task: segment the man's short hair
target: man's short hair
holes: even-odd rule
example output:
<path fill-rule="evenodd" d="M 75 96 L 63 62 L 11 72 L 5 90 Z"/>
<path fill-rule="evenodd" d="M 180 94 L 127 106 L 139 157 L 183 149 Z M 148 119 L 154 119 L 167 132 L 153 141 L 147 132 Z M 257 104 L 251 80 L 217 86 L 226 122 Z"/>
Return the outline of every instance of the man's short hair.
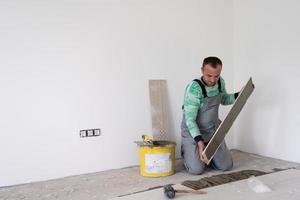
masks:
<path fill-rule="evenodd" d="M 202 67 L 203 67 L 208 64 L 212 67 L 215 68 L 217 68 L 217 65 L 221 65 L 222 67 L 222 61 L 217 57 L 209 56 L 211 57 L 207 57 L 203 60 L 203 64 Z"/>

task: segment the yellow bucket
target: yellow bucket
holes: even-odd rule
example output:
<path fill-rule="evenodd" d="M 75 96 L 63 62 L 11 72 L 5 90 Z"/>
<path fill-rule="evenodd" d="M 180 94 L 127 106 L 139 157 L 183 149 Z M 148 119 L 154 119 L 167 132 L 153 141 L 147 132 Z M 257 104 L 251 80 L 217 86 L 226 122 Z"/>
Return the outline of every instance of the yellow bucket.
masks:
<path fill-rule="evenodd" d="M 175 149 L 176 143 L 168 141 L 153 141 L 153 145 L 138 143 L 139 148 L 140 168 L 140 173 L 142 176 L 151 177 L 156 177 L 167 176 L 171 175 L 175 173 Z"/>

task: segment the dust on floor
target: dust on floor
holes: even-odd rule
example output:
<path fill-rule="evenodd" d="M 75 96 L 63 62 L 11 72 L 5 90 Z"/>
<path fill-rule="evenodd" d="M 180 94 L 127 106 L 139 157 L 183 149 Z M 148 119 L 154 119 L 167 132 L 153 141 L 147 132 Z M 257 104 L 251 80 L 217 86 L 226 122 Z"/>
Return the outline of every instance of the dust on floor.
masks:
<path fill-rule="evenodd" d="M 103 200 L 154 188 L 168 184 L 173 184 L 180 183 L 186 180 L 196 180 L 205 177 L 219 174 L 223 172 L 213 170 L 208 168 L 203 175 L 188 175 L 183 169 L 181 160 L 177 160 L 177 173 L 174 175 L 166 177 L 152 178 L 143 177 L 139 175 L 139 167 L 136 166 L 122 169 L 105 171 L 96 173 L 87 174 L 40 182 L 0 188 L 0 200 L 79 200 L 92 199 Z M 236 150 L 232 150 L 234 165 L 232 172 L 249 169 L 270 172 L 277 169 L 282 169 L 293 168 L 300 169 L 300 164 L 256 155 L 243 152 Z"/>

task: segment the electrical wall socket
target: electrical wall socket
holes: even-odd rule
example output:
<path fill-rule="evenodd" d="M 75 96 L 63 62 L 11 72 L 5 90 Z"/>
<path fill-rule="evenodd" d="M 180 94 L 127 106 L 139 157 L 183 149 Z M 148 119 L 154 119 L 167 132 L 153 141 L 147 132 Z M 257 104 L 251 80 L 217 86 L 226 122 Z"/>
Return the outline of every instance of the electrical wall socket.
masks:
<path fill-rule="evenodd" d="M 80 130 L 80 137 L 87 137 L 100 136 L 101 134 L 101 129 L 97 128 L 95 129 L 90 129 Z"/>
<path fill-rule="evenodd" d="M 94 129 L 94 136 L 100 136 L 101 134 L 101 130 L 99 129 Z"/>

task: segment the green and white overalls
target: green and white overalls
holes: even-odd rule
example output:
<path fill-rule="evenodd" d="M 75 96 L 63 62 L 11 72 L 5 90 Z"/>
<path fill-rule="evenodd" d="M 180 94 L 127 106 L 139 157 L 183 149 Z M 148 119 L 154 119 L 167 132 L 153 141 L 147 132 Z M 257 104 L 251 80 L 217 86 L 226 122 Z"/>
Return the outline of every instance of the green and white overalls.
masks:
<path fill-rule="evenodd" d="M 228 105 L 233 104 L 238 94 L 239 93 L 231 94 L 227 94 L 224 80 L 220 77 L 218 83 L 210 87 L 206 86 L 202 80 L 196 79 L 188 85 L 185 92 L 183 110 L 183 117 L 181 125 L 182 145 L 181 151 L 185 166 L 188 172 L 194 174 L 200 174 L 204 171 L 205 165 L 200 159 L 197 142 L 202 139 L 206 145 L 207 144 L 218 127 L 221 122 L 218 115 L 219 105 Z M 231 155 L 224 141 L 218 149 L 212 160 L 212 166 L 217 169 L 222 170 L 228 170 L 232 168 L 233 164 Z"/>

